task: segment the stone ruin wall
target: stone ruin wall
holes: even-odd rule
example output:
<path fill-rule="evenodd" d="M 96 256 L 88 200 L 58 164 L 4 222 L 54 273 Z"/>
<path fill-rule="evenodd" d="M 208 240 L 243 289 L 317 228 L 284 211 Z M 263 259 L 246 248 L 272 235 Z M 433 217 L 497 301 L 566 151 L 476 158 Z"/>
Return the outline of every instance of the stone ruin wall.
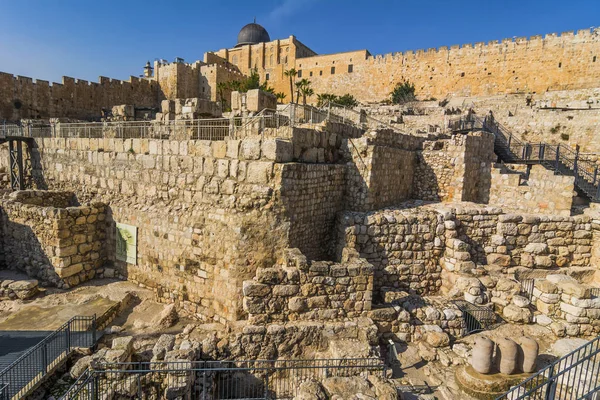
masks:
<path fill-rule="evenodd" d="M 281 263 L 271 268 L 258 269 L 253 280 L 243 281 L 244 309 L 249 313 L 249 324 L 263 324 L 275 322 L 304 321 L 329 321 L 354 319 L 362 316 L 366 316 L 372 305 L 373 275 L 373 266 L 364 260 L 357 257 L 356 251 L 345 255 L 339 263 L 324 261 L 310 261 L 297 249 L 286 249 Z"/>
<path fill-rule="evenodd" d="M 380 300 L 387 290 L 411 290 L 421 294 L 435 293 L 441 287 L 439 258 L 442 252 L 443 241 L 439 238 L 438 217 L 435 212 L 422 210 L 391 210 L 377 211 L 367 213 L 345 212 L 338 216 L 338 254 L 340 258 L 344 248 L 354 249 L 363 258 L 374 266 L 374 296 Z"/>
<path fill-rule="evenodd" d="M 495 118 L 519 139 L 525 141 L 533 143 L 545 142 L 551 144 L 563 144 L 573 147 L 580 144 L 582 153 L 600 153 L 600 139 L 597 133 L 600 125 L 600 89 L 595 88 L 576 90 L 564 90 L 545 93 L 532 93 L 532 106 L 527 106 L 527 93 L 499 96 L 467 97 L 461 102 L 463 111 L 470 107 L 474 107 L 480 114 L 492 110 Z"/>
<path fill-rule="evenodd" d="M 44 119 L 55 118 L 96 119 L 100 117 L 102 108 L 109 109 L 114 105 L 131 104 L 142 107 L 159 107 L 159 87 L 155 81 L 133 77 L 126 81 L 100 77 L 98 83 L 79 80 L 69 77 L 63 77 L 61 84 L 57 83 L 51 84 L 47 81 L 33 79 L 0 72 L 0 120 L 17 121 L 21 119 Z"/>
<path fill-rule="evenodd" d="M 485 43 L 468 44 L 424 50 L 410 51 L 379 56 L 372 56 L 365 51 L 342 53 L 295 59 L 295 68 L 302 72 L 302 78 L 310 79 L 315 93 L 353 94 L 360 102 L 380 102 L 386 100 L 396 83 L 408 79 L 414 83 L 418 97 L 423 100 L 434 97 L 440 100 L 449 95 L 470 96 L 531 92 L 542 93 L 548 91 L 590 88 L 596 87 L 600 77 L 600 37 L 598 29 L 592 31 L 588 29 L 571 32 L 526 38 L 507 39 Z M 280 88 L 289 94 L 284 85 L 286 79 L 275 74 L 275 79 L 281 81 Z M 353 72 L 348 72 L 351 64 Z"/>
<path fill-rule="evenodd" d="M 125 139 L 37 139 L 29 158 L 40 168 L 34 169 L 32 179 L 39 188 L 74 191 L 82 202 L 103 201 L 107 204 L 108 239 L 107 256 L 117 275 L 153 289 L 163 301 L 177 302 L 199 316 L 221 320 L 238 318 L 243 314 L 241 292 L 242 282 L 253 277 L 257 267 L 272 267 L 277 251 L 292 244 L 298 246 L 311 257 L 326 258 L 329 249 L 321 244 L 327 241 L 333 228 L 336 213 L 342 210 L 344 186 L 344 166 L 336 164 L 326 164 L 343 143 L 336 134 L 299 129 L 294 131 L 295 145 L 290 140 L 250 138 L 242 140 L 208 141 Z M 135 266 L 116 260 L 114 231 L 116 222 L 138 226 L 138 262 Z M 292 190 L 301 179 L 302 191 Z M 314 154 L 322 154 L 323 158 L 313 159 Z M 303 160 L 311 160 L 312 164 L 303 164 Z M 292 163 L 293 158 L 302 163 Z"/>
<path fill-rule="evenodd" d="M 375 295 L 385 297 L 386 293 L 409 290 L 424 294 L 437 292 L 441 289 L 444 271 L 470 271 L 478 264 L 494 264 L 503 267 L 554 268 L 572 266 L 588 267 L 592 252 L 592 239 L 576 231 L 588 229 L 586 224 L 569 223 L 571 217 L 544 225 L 543 236 L 537 232 L 543 228 L 523 225 L 542 223 L 534 218 L 524 218 L 522 223 L 501 219 L 502 210 L 458 212 L 453 216 L 430 210 L 375 211 L 382 207 L 392 206 L 415 196 L 409 187 L 432 176 L 419 170 L 425 163 L 416 164 L 425 139 L 382 132 L 372 132 L 358 138 L 338 124 L 327 124 L 324 131 L 296 128 L 290 130 L 290 139 L 248 137 L 242 140 L 208 141 L 130 139 L 37 139 L 28 156 L 34 168 L 30 178 L 40 188 L 73 191 L 82 202 L 105 202 L 107 231 L 106 256 L 110 263 L 101 273 L 128 279 L 150 288 L 165 302 L 176 302 L 201 318 L 223 321 L 244 318 L 242 282 L 254 279 L 259 268 L 271 268 L 284 248 L 297 247 L 309 260 L 340 259 L 344 247 L 354 249 L 374 267 L 373 286 Z M 485 198 L 485 185 L 491 179 L 470 172 L 490 167 L 491 135 L 473 134 L 443 140 L 456 148 L 449 157 L 437 147 L 424 162 L 436 163 L 441 156 L 443 160 L 441 171 L 450 170 L 458 202 L 470 196 Z M 138 263 L 133 265 L 117 261 L 115 255 L 115 221 L 138 226 Z M 548 247 L 541 253 L 521 256 L 528 243 L 545 243 Z M 447 221 L 456 223 L 456 242 L 446 243 Z M 402 175 L 387 171 L 389 162 L 403 164 Z M 369 203 L 376 190 L 385 203 Z M 9 159 L 3 145 L 0 163 Z M 363 162 L 367 166 L 360 175 L 354 173 Z M 364 177 L 358 187 L 356 177 Z"/>
<path fill-rule="evenodd" d="M 529 212 L 552 215 L 570 216 L 574 193 L 574 177 L 556 175 L 551 171 L 539 165 L 533 165 L 527 179 L 525 171 L 512 170 L 515 166 L 496 165 L 492 170 L 491 177 L 492 182 L 490 190 L 490 203 L 508 210 L 518 210 L 522 212 Z"/>
<path fill-rule="evenodd" d="M 4 266 L 21 270 L 47 284 L 51 284 L 61 287 L 70 287 L 103 274 L 103 269 L 106 259 L 104 243 L 106 237 L 105 220 L 106 216 L 104 203 L 96 203 L 81 206 L 76 205 L 74 192 L 21 191 L 13 193 L 0 201 L 3 232 L 2 236 L 3 260 Z"/>
<path fill-rule="evenodd" d="M 480 132 L 468 135 L 454 135 L 447 140 L 424 141 L 422 150 L 417 153 L 418 160 L 415 173 L 414 186 L 415 194 L 414 198 L 432 201 L 462 201 L 487 202 L 490 183 L 490 164 L 495 158 L 493 151 L 493 135 L 487 133 Z"/>
<path fill-rule="evenodd" d="M 345 212 L 338 215 L 338 256 L 345 247 L 355 250 L 375 267 L 374 292 L 375 299 L 383 299 L 389 291 L 413 291 L 422 295 L 436 293 L 441 289 L 443 280 L 451 287 L 454 279 L 447 274 L 469 274 L 480 265 L 491 266 L 501 273 L 509 273 L 512 268 L 520 267 L 526 270 L 570 270 L 591 273 L 595 270 L 594 263 L 598 245 L 594 238 L 597 234 L 589 216 L 581 215 L 570 217 L 509 214 L 498 208 L 472 204 L 456 205 L 434 204 L 423 206 L 417 203 L 411 208 L 389 209 L 366 213 Z"/>

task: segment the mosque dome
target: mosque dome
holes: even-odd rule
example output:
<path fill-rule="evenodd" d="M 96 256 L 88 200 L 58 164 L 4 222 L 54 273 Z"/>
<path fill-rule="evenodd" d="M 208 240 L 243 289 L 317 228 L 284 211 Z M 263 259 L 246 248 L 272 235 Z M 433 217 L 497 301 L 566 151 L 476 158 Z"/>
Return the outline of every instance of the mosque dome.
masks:
<path fill-rule="evenodd" d="M 265 28 L 258 24 L 254 22 L 246 25 L 241 29 L 238 35 L 236 47 L 244 45 L 261 43 L 270 41 L 270 37 L 268 33 Z"/>

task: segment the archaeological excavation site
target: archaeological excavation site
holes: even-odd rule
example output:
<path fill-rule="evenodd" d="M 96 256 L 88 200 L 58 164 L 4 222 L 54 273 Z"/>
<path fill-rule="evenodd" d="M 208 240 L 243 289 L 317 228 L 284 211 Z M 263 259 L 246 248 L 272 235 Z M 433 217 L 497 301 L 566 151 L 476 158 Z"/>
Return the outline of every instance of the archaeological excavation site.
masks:
<path fill-rule="evenodd" d="M 448 400 L 597 399 L 600 385 L 600 66 L 600 28 L 376 56 L 366 50 L 319 55 L 293 36 L 272 41 L 264 26 L 253 23 L 242 28 L 233 47 L 205 53 L 202 61 L 148 61 L 141 76 L 124 81 L 102 77 L 95 83 L 66 77 L 58 84 L 0 72 L 0 399 L 143 400 L 293 399 L 297 400 L 394 399 Z"/>

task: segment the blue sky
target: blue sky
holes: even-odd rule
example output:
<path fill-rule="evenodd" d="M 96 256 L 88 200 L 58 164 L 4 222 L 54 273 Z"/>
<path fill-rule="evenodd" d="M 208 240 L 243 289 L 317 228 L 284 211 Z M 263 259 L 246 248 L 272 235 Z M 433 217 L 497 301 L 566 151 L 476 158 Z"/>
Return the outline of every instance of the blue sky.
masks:
<path fill-rule="evenodd" d="M 95 81 L 100 75 L 122 79 L 141 74 L 146 61 L 161 57 L 170 61 L 181 56 L 187 61 L 202 59 L 204 52 L 234 46 L 239 29 L 254 18 L 268 30 L 272 39 L 287 37 L 292 34 L 318 53 L 331 53 L 366 48 L 374 54 L 493 40 L 516 36 L 528 36 L 600 26 L 600 0 L 477 0 L 437 0 L 421 1 L 399 0 L 262 0 L 258 1 L 188 0 L 137 1 L 115 0 L 94 1 L 88 0 L 0 0 L 0 71 L 59 82 L 63 75 Z"/>

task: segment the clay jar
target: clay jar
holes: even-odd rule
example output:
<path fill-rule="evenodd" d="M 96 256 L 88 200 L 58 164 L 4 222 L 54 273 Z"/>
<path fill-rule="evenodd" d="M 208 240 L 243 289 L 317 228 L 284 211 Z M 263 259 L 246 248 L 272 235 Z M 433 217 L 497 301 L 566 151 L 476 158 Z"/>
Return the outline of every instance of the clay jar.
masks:
<path fill-rule="evenodd" d="M 491 373 L 493 365 L 492 364 L 492 358 L 494 347 L 494 342 L 489 339 L 485 337 L 476 337 L 472 353 L 471 364 L 474 370 L 479 373 L 483 374 L 487 374 Z"/>
<path fill-rule="evenodd" d="M 497 347 L 496 357 L 496 361 L 498 368 L 501 373 L 509 375 L 515 373 L 517 369 L 517 363 L 518 359 L 519 347 L 516 342 L 510 339 L 506 338 L 499 338 L 496 343 Z"/>
<path fill-rule="evenodd" d="M 539 346 L 537 342 L 533 339 L 528 337 L 521 337 L 518 341 L 522 351 L 520 352 L 519 363 L 518 365 L 521 370 L 526 373 L 531 373 L 535 371 L 535 366 L 537 357 L 539 353 Z"/>

